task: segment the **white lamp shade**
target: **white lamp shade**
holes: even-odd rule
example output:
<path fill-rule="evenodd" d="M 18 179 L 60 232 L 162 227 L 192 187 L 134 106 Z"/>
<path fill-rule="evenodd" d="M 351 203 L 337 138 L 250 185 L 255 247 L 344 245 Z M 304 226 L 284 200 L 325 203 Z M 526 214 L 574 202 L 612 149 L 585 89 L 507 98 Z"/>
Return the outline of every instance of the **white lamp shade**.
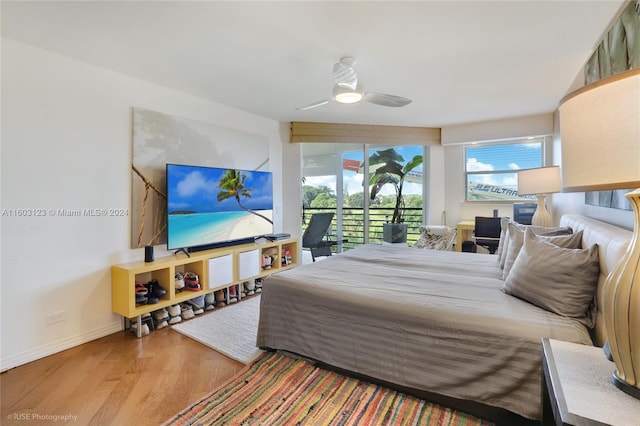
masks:
<path fill-rule="evenodd" d="M 563 191 L 569 192 L 576 191 L 635 188 L 640 186 L 640 69 L 635 69 L 605 79 L 572 93 L 562 101 L 559 109 L 561 137 Z"/>
<path fill-rule="evenodd" d="M 518 195 L 532 195 L 555 193 L 560 192 L 561 188 L 561 179 L 559 166 L 554 166 L 548 167 L 522 170 L 518 172 Z"/>

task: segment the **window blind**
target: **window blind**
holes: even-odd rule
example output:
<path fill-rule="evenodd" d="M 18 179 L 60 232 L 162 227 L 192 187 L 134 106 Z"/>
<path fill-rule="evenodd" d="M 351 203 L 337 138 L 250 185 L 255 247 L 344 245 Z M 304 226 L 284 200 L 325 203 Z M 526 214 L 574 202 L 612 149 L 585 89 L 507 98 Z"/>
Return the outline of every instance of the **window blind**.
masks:
<path fill-rule="evenodd" d="M 290 143 L 304 143 L 308 142 L 319 143 L 360 143 L 402 145 L 439 145 L 441 138 L 440 128 L 374 125 L 304 122 L 291 122 Z"/>

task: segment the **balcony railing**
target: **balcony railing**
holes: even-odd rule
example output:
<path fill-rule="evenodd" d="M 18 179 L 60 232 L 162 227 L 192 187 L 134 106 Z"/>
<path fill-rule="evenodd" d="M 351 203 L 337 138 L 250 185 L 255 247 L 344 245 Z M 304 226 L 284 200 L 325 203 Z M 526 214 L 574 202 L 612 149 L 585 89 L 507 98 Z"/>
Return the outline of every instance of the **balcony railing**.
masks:
<path fill-rule="evenodd" d="M 347 240 L 343 245 L 343 249 L 347 250 L 364 244 L 364 209 L 360 208 L 348 208 L 343 208 L 342 229 L 342 238 Z M 387 208 L 369 207 L 369 243 L 382 243 L 383 224 L 389 221 L 393 213 L 393 208 Z M 422 208 L 405 208 L 403 210 L 406 224 L 408 225 L 407 238 L 408 245 L 411 246 L 416 242 L 420 235 L 419 228 L 422 224 Z M 336 208 L 303 208 L 303 215 L 302 232 L 304 232 L 312 214 L 324 212 L 336 212 Z M 337 235 L 337 219 L 335 215 L 329 233 L 332 235 Z"/>

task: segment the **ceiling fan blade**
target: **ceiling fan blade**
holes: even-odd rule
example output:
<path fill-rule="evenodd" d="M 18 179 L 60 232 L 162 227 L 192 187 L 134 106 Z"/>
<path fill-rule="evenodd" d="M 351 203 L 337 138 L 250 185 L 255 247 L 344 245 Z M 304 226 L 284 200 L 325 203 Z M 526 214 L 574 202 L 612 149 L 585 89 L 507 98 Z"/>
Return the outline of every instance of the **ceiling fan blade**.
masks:
<path fill-rule="evenodd" d="M 296 108 L 296 110 L 306 110 L 314 108 L 328 104 L 331 101 L 329 100 L 321 100 L 323 101 L 318 101 L 314 103 L 304 106 Z"/>
<path fill-rule="evenodd" d="M 383 106 L 396 107 L 401 107 L 406 105 L 412 102 L 410 99 L 399 96 L 380 93 L 366 93 L 364 96 L 364 100 L 375 104 Z"/>
<path fill-rule="evenodd" d="M 357 75 L 353 67 L 348 64 L 342 62 L 335 63 L 333 69 L 335 83 L 341 87 L 350 88 L 348 89 L 354 90 L 356 89 L 358 81 Z"/>

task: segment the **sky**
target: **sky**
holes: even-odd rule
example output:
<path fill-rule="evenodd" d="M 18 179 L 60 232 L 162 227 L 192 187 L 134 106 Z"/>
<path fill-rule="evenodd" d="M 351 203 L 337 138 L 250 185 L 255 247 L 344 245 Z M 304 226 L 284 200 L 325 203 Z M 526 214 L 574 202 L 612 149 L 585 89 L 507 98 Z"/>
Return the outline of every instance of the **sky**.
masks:
<path fill-rule="evenodd" d="M 486 146 L 488 145 L 471 146 L 466 149 L 466 162 L 468 171 L 486 171 L 487 173 L 473 176 L 472 180 L 477 183 L 504 186 L 517 189 L 517 170 L 540 167 L 542 155 L 542 145 L 540 141 L 536 141 L 530 144 L 518 144 Z M 345 171 L 343 178 L 349 194 L 357 193 L 362 191 L 362 175 L 349 171 Z M 317 186 L 327 186 L 336 192 L 336 181 L 335 176 L 312 176 L 306 178 L 306 185 Z M 406 161 L 423 151 L 421 146 L 409 146 L 396 148 Z M 422 188 L 420 184 L 406 182 L 403 190 L 403 194 L 422 194 Z M 343 158 L 362 161 L 362 152 L 343 153 Z M 393 195 L 396 191 L 388 184 L 382 191 L 382 195 Z M 494 171 L 507 171 L 513 169 L 513 173 L 503 175 L 490 173 Z M 422 172 L 422 165 L 415 170 Z"/>
<path fill-rule="evenodd" d="M 188 210 L 201 213 L 219 211 L 231 211 L 240 210 L 234 197 L 217 203 L 217 195 L 219 191 L 218 184 L 221 177 L 229 169 L 208 167 L 173 165 L 167 165 L 167 191 L 169 211 L 180 210 Z M 240 196 L 242 205 L 252 210 L 271 210 L 273 206 L 272 174 L 270 172 L 241 170 L 247 177 L 245 181 L 245 188 L 251 188 L 251 197 Z"/>
<path fill-rule="evenodd" d="M 472 177 L 475 182 L 502 186 L 508 186 L 517 188 L 517 175 L 515 174 L 517 170 L 540 167 L 541 165 L 542 145 L 539 141 L 537 143 L 488 146 L 468 147 L 466 150 L 466 159 L 467 171 L 498 171 L 513 170 L 514 174 L 504 176 L 492 174 L 484 174 Z"/>

